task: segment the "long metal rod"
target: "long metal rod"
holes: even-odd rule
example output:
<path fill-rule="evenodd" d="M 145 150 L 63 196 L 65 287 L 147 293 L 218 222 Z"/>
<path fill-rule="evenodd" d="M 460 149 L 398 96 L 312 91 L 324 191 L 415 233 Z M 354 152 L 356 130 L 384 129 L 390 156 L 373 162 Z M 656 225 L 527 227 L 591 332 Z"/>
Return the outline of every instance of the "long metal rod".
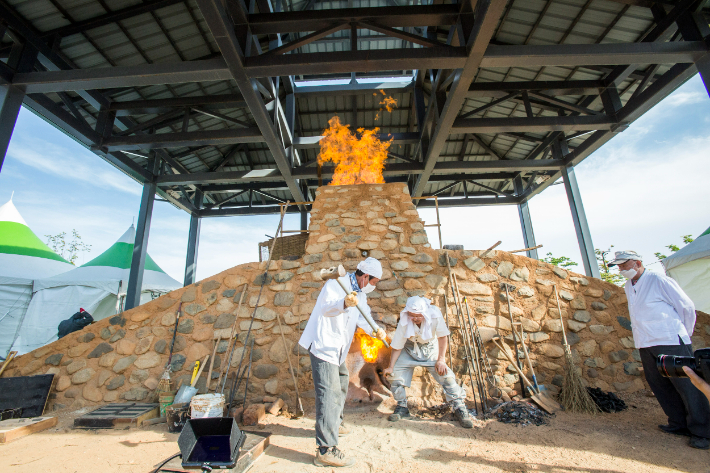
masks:
<path fill-rule="evenodd" d="M 444 253 L 446 259 L 449 278 L 449 286 L 450 286 L 457 314 L 457 318 L 459 325 L 460 331 L 464 344 L 467 361 L 467 366 L 470 382 L 474 404 L 476 404 L 476 386 L 473 380 L 473 368 L 472 363 L 473 357 L 472 353 L 465 330 L 465 326 L 463 323 L 463 315 L 455 291 L 450 263 L 447 250 Z"/>
<path fill-rule="evenodd" d="M 508 283 L 503 283 L 505 288 L 507 305 L 511 324 L 511 330 L 513 334 L 513 340 L 515 352 L 515 360 L 516 358 L 518 368 L 522 370 L 522 364 L 520 361 L 517 338 L 517 334 L 514 329 L 515 325 L 512 312 L 508 287 Z M 521 395 L 524 395 L 523 383 L 521 379 L 520 383 L 521 391 Z"/>
<path fill-rule="evenodd" d="M 482 356 L 474 335 L 469 306 L 465 297 L 464 297 L 462 302 L 466 309 L 466 313 L 468 320 L 468 325 L 467 329 L 471 339 L 475 357 L 477 380 L 480 395 L 483 405 L 484 413 L 488 411 L 487 398 L 487 394 L 485 388 L 485 383 L 483 377 L 482 362 L 481 360 Z"/>

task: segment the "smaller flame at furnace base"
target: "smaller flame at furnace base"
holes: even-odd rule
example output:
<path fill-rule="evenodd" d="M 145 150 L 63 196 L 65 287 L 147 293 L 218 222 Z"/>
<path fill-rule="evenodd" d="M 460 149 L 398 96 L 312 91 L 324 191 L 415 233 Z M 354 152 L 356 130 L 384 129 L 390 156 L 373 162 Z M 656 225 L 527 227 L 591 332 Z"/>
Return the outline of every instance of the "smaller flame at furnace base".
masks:
<path fill-rule="evenodd" d="M 384 343 L 380 340 L 369 336 L 365 334 L 357 334 L 360 340 L 360 347 L 362 355 L 364 360 L 369 363 L 373 363 L 377 361 L 379 350 L 384 347 Z"/>

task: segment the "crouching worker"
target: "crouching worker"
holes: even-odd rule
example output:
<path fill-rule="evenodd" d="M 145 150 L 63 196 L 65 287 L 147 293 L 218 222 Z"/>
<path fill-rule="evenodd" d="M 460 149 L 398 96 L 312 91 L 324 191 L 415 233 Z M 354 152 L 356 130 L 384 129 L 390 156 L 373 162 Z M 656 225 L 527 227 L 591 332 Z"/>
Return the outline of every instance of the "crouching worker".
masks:
<path fill-rule="evenodd" d="M 357 308 L 358 304 L 368 314 L 370 310 L 366 294 L 372 291 L 382 275 L 382 266 L 378 260 L 370 257 L 357 265 L 357 271 L 346 275 L 340 279 L 348 290 L 347 295 L 336 280 L 328 280 L 321 291 L 299 342 L 300 346 L 309 351 L 315 392 L 316 412 L 315 428 L 317 448 L 314 464 L 323 467 L 350 467 L 355 463 L 354 459 L 348 457 L 338 449 L 339 436 L 347 434 L 349 430 L 343 422 L 343 410 L 349 383 L 349 373 L 345 363 L 356 329 L 360 327 L 370 336 L 374 335 L 372 329 Z M 380 327 L 375 335 L 382 340 L 386 338 L 386 332 Z"/>
<path fill-rule="evenodd" d="M 389 421 L 396 421 L 410 416 L 407 404 L 406 388 L 411 385 L 414 368 L 420 366 L 427 369 L 444 390 L 446 401 L 451 404 L 455 417 L 463 428 L 473 428 L 473 423 L 464 402 L 466 397 L 464 389 L 458 385 L 454 374 L 445 362 L 449 331 L 440 310 L 427 299 L 417 296 L 408 298 L 405 309 L 401 312 L 398 325 L 390 345 L 392 349 L 390 365 L 383 373 L 390 376 L 391 390 L 397 403 L 394 413 L 389 416 Z"/>

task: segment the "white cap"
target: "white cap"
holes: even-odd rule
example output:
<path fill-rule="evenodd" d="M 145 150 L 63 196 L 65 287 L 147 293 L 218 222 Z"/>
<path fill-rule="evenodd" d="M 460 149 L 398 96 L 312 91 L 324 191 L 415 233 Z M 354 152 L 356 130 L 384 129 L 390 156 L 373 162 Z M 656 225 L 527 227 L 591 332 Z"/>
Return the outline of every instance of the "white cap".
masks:
<path fill-rule="evenodd" d="M 383 272 L 381 263 L 377 259 L 369 257 L 357 264 L 357 269 L 375 278 L 380 279 L 382 276 Z"/>
<path fill-rule="evenodd" d="M 418 296 L 413 296 L 408 298 L 405 306 L 404 311 L 409 312 L 420 314 L 425 314 L 429 306 L 428 300 L 422 297 Z"/>
<path fill-rule="evenodd" d="M 634 251 L 627 250 L 625 251 L 619 251 L 615 252 L 615 256 L 613 260 L 608 263 L 609 267 L 621 264 L 629 260 L 642 261 L 642 259 L 640 255 Z"/>

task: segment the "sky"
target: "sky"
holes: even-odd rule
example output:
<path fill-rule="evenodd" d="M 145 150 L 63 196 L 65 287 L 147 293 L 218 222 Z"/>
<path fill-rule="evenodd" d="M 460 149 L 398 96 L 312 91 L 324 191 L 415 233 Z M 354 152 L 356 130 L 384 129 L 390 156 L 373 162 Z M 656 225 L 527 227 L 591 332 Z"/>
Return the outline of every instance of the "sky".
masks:
<path fill-rule="evenodd" d="M 594 246 L 603 249 L 630 249 L 640 253 L 649 269 L 663 272 L 660 263 L 656 263 L 655 252 L 668 252 L 665 245 L 674 244 L 683 247 L 681 235 L 697 236 L 710 226 L 710 99 L 697 75 L 622 132 L 617 135 L 575 168 Z M 92 251 L 81 254 L 78 264 L 87 262 L 111 246 L 138 216 L 142 186 L 31 112 L 22 108 L 0 176 L 0 206 L 8 201 L 14 191 L 13 202 L 32 230 L 43 240 L 49 235 L 76 230 Z M 196 278 L 200 280 L 239 264 L 258 261 L 258 244 L 276 231 L 279 215 L 202 219 Z M 502 250 L 522 249 L 524 245 L 516 206 L 440 209 L 443 244 L 463 244 L 466 249 L 485 249 L 500 240 Z M 550 252 L 555 256 L 567 256 L 580 265 L 572 270 L 583 273 L 579 248 L 562 179 L 530 201 L 532 222 L 541 257 Z M 160 267 L 178 281 L 183 282 L 189 223 L 189 215 L 166 202 L 155 202 L 147 251 Z M 286 216 L 284 228 L 288 230 L 300 229 L 298 214 Z M 437 222 L 434 210 L 424 209 L 419 212 L 428 224 Z M 428 227 L 429 237 L 433 247 L 439 247 L 436 227 Z"/>

